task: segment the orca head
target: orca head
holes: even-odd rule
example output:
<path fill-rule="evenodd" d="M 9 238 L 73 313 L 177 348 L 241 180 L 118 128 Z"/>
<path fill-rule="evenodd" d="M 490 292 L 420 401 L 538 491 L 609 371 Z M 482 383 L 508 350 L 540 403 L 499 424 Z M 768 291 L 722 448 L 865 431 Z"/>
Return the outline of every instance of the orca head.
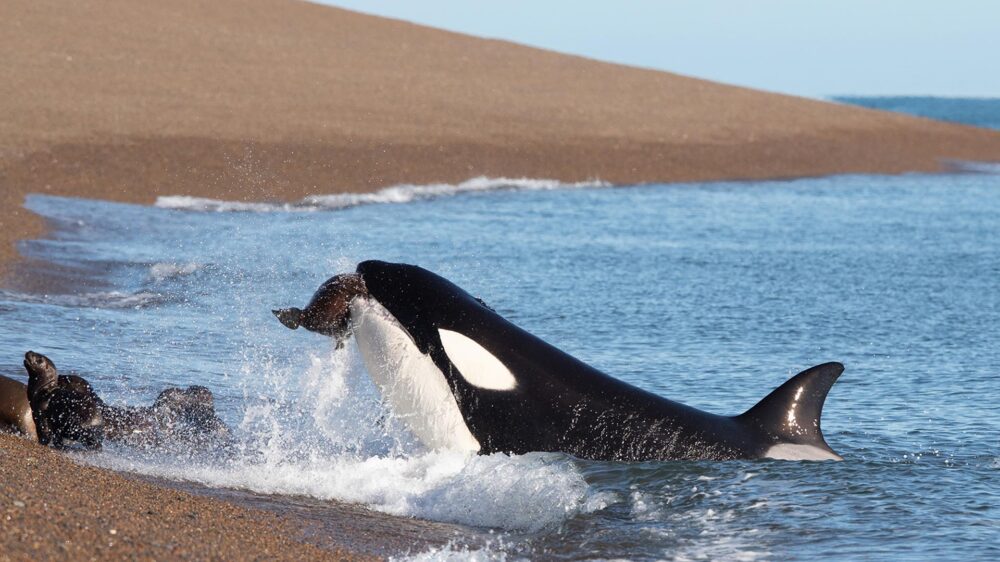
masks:
<path fill-rule="evenodd" d="M 417 266 L 376 261 L 365 261 L 358 265 L 356 275 L 336 275 L 321 286 L 305 309 L 288 309 L 273 311 L 283 324 L 294 329 L 301 325 L 309 330 L 334 337 L 339 347 L 345 337 L 354 336 L 368 372 L 394 416 L 406 423 L 416 437 L 433 449 L 479 451 L 481 446 L 467 422 L 477 392 L 508 392 L 518 388 L 517 379 L 504 362 L 489 350 L 488 331 L 483 329 L 485 318 L 501 318 L 482 301 L 443 278 Z"/>
<path fill-rule="evenodd" d="M 479 390 L 510 391 L 518 386 L 517 379 L 507 366 L 490 348 L 505 347 L 494 342 L 497 338 L 492 328 L 501 317 L 479 298 L 473 296 L 446 279 L 417 266 L 366 260 L 357 267 L 364 280 L 370 296 L 387 309 L 408 333 L 422 352 L 436 357 L 444 370 L 458 374 L 463 384 Z"/>
<path fill-rule="evenodd" d="M 486 390 L 503 391 L 514 390 L 517 386 L 517 379 L 504 363 L 474 339 L 460 332 L 438 328 L 438 334 L 444 352 L 461 377 L 473 387 Z"/>

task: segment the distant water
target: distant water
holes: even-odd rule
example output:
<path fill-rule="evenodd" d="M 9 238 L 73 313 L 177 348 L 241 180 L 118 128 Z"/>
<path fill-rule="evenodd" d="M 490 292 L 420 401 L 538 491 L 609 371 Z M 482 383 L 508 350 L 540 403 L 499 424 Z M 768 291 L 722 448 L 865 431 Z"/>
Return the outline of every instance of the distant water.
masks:
<path fill-rule="evenodd" d="M 992 98 L 944 98 L 921 96 L 900 96 L 866 97 L 841 96 L 833 98 L 834 101 L 876 109 L 904 113 L 942 120 L 989 128 L 1000 129 L 1000 99 Z"/>
<path fill-rule="evenodd" d="M 42 295 L 10 291 L 0 292 L 0 371 L 19 374 L 22 351 L 33 348 L 89 378 L 110 403 L 148 403 L 164 385 L 204 384 L 214 391 L 223 417 L 235 427 L 240 443 L 231 453 L 146 452 L 117 447 L 81 457 L 91 463 L 152 476 L 250 492 L 217 492 L 220 496 L 311 516 L 332 537 L 342 528 L 365 529 L 375 535 L 354 545 L 377 552 L 431 559 L 498 558 L 736 560 L 773 559 L 998 559 L 1000 550 L 1000 174 L 973 174 L 833 177 L 779 182 L 725 182 L 616 188 L 556 185 L 533 181 L 483 180 L 490 188 L 435 187 L 432 194 L 403 188 L 393 200 L 331 205 L 263 206 L 236 211 L 211 202 L 167 199 L 158 208 L 33 195 L 27 205 L 53 222 L 51 237 L 22 243 L 22 252 L 51 266 L 68 289 Z M 426 451 L 383 409 L 353 346 L 337 351 L 322 336 L 284 329 L 268 312 L 273 306 L 302 304 L 323 280 L 368 258 L 411 262 L 436 270 L 482 298 L 509 319 L 606 372 L 670 398 L 717 413 L 740 413 L 800 369 L 834 359 L 848 366 L 824 408 L 823 432 L 846 462 L 587 462 L 556 454 L 472 457 Z"/>

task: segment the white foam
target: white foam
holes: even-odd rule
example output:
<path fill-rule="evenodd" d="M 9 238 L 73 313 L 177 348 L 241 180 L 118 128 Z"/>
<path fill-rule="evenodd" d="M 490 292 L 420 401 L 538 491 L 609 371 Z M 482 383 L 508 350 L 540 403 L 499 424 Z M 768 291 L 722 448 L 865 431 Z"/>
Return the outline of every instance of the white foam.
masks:
<path fill-rule="evenodd" d="M 505 547 L 501 539 L 496 544 L 490 543 L 480 548 L 471 548 L 450 542 L 442 547 L 435 547 L 416 554 L 408 554 L 390 557 L 390 562 L 480 562 L 505 561 L 509 559 L 509 555 L 505 551 Z"/>
<path fill-rule="evenodd" d="M 346 455 L 328 457 L 316 451 L 305 459 L 291 454 L 279 460 L 265 458 L 264 463 L 254 462 L 248 456 L 222 464 L 139 457 L 132 454 L 125 456 L 109 452 L 87 459 L 107 468 L 199 483 L 209 486 L 242 489 L 264 494 L 298 495 L 361 504 L 385 513 L 482 527 L 534 531 L 556 526 L 575 515 L 604 505 L 591 500 L 588 485 L 569 461 L 536 454 L 513 457 L 502 455 L 478 456 L 447 452 L 433 452 L 410 456 L 369 457 Z"/>
<path fill-rule="evenodd" d="M 291 203 L 243 202 L 184 196 L 159 196 L 155 205 L 162 208 L 207 212 L 296 212 L 340 209 L 368 204 L 404 203 L 464 193 L 505 190 L 524 190 L 529 191 L 601 187 L 610 185 L 603 181 L 563 182 L 547 179 L 515 178 L 490 178 L 481 176 L 456 184 L 404 184 L 390 187 L 371 193 L 347 193 L 309 196 L 298 202 Z"/>
<path fill-rule="evenodd" d="M 428 451 L 406 434 L 403 424 L 387 416 L 375 398 L 376 390 L 360 367 L 360 359 L 354 346 L 314 356 L 299 374 L 289 368 L 251 360 L 246 367 L 257 387 L 248 386 L 245 419 L 236 432 L 241 444 L 234 455 L 223 460 L 190 458 L 109 448 L 84 460 L 112 469 L 200 483 L 208 486 L 244 489 L 258 493 L 296 495 L 361 504 L 385 513 L 491 528 L 534 531 L 554 527 L 577 514 L 603 509 L 608 503 L 602 493 L 592 490 L 572 460 L 563 455 L 547 454 L 477 456 L 458 452 Z"/>
<path fill-rule="evenodd" d="M 201 264 L 192 262 L 181 264 L 169 262 L 154 263 L 150 268 L 149 273 L 149 278 L 155 282 L 161 282 L 169 279 L 186 276 L 195 272 L 201 268 Z"/>
<path fill-rule="evenodd" d="M 154 205 L 161 208 L 208 212 L 263 212 L 286 211 L 310 211 L 319 209 L 298 204 L 282 203 L 239 202 L 187 196 L 159 196 Z"/>

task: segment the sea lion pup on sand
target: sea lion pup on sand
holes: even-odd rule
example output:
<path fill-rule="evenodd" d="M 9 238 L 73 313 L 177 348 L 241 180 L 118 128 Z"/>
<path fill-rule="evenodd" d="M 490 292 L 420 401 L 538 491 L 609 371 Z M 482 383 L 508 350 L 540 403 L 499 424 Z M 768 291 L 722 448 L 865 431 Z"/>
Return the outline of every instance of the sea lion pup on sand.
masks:
<path fill-rule="evenodd" d="M 104 419 L 102 413 L 103 403 L 86 380 L 76 375 L 59 375 L 54 363 L 44 355 L 29 351 L 25 355 L 24 364 L 29 376 L 29 381 L 26 389 L 38 442 L 60 448 L 74 443 L 90 449 L 100 448 L 104 437 Z"/>
<path fill-rule="evenodd" d="M 10 432 L 22 435 L 33 441 L 38 441 L 30 404 L 27 394 L 27 387 L 24 383 L 8 377 L 0 375 L 0 432 Z"/>
<path fill-rule="evenodd" d="M 186 389 L 170 388 L 163 390 L 150 407 L 117 407 L 104 405 L 103 411 L 106 422 L 105 435 L 107 439 L 135 446 L 156 446 L 166 444 L 176 444 L 204 446 L 228 441 L 231 437 L 230 428 L 215 414 L 213 394 L 204 386 L 190 386 Z"/>

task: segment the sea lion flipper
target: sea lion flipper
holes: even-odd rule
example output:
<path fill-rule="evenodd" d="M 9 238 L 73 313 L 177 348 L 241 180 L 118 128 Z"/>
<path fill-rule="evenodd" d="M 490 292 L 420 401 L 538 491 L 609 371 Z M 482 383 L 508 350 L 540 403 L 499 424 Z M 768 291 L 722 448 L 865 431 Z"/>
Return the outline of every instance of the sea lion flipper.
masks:
<path fill-rule="evenodd" d="M 277 309 L 272 310 L 272 312 L 279 320 L 283 325 L 290 329 L 296 329 L 299 327 L 302 313 L 302 309 L 291 307 L 293 308 Z"/>

